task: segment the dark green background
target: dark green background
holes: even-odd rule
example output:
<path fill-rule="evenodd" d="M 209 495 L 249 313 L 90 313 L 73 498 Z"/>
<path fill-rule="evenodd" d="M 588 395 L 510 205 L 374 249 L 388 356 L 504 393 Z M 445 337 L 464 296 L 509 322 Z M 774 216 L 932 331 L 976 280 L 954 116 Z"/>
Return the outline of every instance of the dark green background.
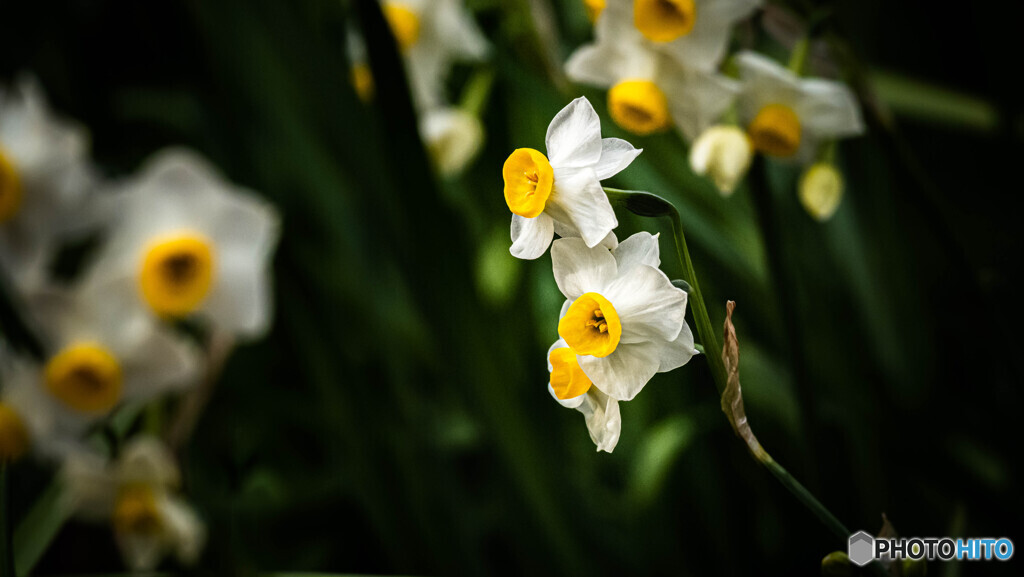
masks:
<path fill-rule="evenodd" d="M 575 95 L 588 94 L 605 121 L 605 134 L 625 136 L 606 119 L 602 92 L 554 83 L 521 1 L 470 1 L 493 47 L 496 82 L 485 112 L 487 147 L 462 178 L 437 182 L 420 147 L 404 81 L 377 14 L 336 0 L 91 0 L 0 3 L 0 76 L 31 70 L 40 78 L 56 108 L 90 128 L 96 161 L 109 176 L 126 174 L 162 145 L 183 144 L 199 149 L 236 181 L 268 196 L 283 212 L 284 232 L 275 260 L 276 321 L 270 337 L 235 352 L 184 456 L 187 491 L 210 527 L 210 539 L 199 571 L 213 575 L 282 570 L 414 575 L 531 574 L 814 575 L 824 554 L 844 547 L 747 455 L 728 427 L 703 360 L 655 379 L 636 400 L 623 405 L 623 438 L 613 455 L 596 454 L 579 413 L 560 408 L 546 392 L 544 354 L 554 337 L 560 297 L 552 279 L 549 258 L 520 263 L 507 254 L 509 213 L 502 200 L 500 166 L 513 147 L 541 147 L 548 120 Z M 868 135 L 839 146 L 848 191 L 838 214 L 824 225 L 810 221 L 796 202 L 794 169 L 772 165 L 751 175 L 759 184 L 725 200 L 689 171 L 684 145 L 673 135 L 629 139 L 646 152 L 610 184 L 662 194 L 679 206 L 715 327 L 722 324 L 725 299 L 735 299 L 748 415 L 763 445 L 851 528 L 878 531 L 883 511 L 904 535 L 1020 536 L 1021 305 L 1020 171 L 1022 154 L 1019 5 L 874 1 L 836 2 L 825 31 L 845 40 L 860 63 L 977 95 L 995 107 L 997 123 L 973 128 L 900 116 L 895 135 L 873 122 Z M 119 571 L 121 566 L 108 529 L 72 521 L 37 568 L 39 574 Z M 377 100 L 365 108 L 349 88 L 344 35 L 349 19 L 364 23 L 377 76 Z M 565 0 L 554 5 L 556 65 L 591 35 L 579 3 Z M 15 469 L 14 513 L 23 515 L 46 480 L 47 471 L 27 463 Z M 1005 564 L 931 565 L 931 575 L 1018 574 L 1017 560 Z M 784 59 L 786 53 L 754 23 L 736 37 Z M 620 238 L 638 230 L 668 231 L 664 223 L 620 215 Z M 662 235 L 663 268 L 679 279 L 668 234 Z M 454 95 L 472 71 L 460 66 L 452 77 Z M 755 207 L 771 204 L 767 222 Z M 794 4 L 806 16 L 814 3 Z"/>

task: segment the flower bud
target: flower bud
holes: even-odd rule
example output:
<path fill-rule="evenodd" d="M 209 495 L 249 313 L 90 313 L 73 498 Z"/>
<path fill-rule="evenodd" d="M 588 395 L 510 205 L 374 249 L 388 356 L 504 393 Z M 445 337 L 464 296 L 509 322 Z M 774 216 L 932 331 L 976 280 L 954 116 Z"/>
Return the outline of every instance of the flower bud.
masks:
<path fill-rule="evenodd" d="M 855 574 L 855 568 L 848 558 L 847 554 L 841 551 L 835 551 L 823 558 L 821 565 L 821 573 L 822 577 L 853 577 Z"/>
<path fill-rule="evenodd" d="M 431 111 L 425 114 L 421 121 L 421 133 L 435 166 L 441 175 L 452 176 L 462 171 L 477 154 L 481 148 L 484 140 L 483 126 L 477 117 L 455 108 L 444 108 Z"/>
<path fill-rule="evenodd" d="M 695 174 L 706 176 L 712 180 L 723 196 L 731 195 L 740 181 L 744 178 L 750 166 L 752 158 L 752 149 L 750 141 L 745 132 L 738 127 L 729 125 L 718 125 L 705 130 L 694 142 L 690 151 L 690 162 Z"/>
<path fill-rule="evenodd" d="M 800 179 L 798 192 L 800 201 L 807 212 L 818 221 L 824 221 L 830 218 L 836 211 L 841 201 L 844 189 L 844 181 L 842 175 L 836 167 L 826 162 L 818 162 L 809 167 L 804 173 Z"/>

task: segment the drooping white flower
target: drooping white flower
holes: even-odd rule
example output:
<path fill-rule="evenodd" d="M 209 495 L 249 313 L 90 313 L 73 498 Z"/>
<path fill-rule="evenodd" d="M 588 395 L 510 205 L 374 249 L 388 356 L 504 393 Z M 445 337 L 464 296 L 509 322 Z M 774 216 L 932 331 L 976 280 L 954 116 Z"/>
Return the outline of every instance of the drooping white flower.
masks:
<path fill-rule="evenodd" d="M 730 196 L 749 169 L 753 156 L 753 152 L 749 137 L 741 128 L 731 125 L 717 125 L 706 130 L 696 139 L 690 150 L 690 160 L 691 166 L 696 174 L 706 176 L 712 180 L 723 196 Z"/>
<path fill-rule="evenodd" d="M 110 522 L 125 564 L 134 571 L 148 571 L 156 568 L 165 557 L 173 555 L 182 563 L 188 565 L 197 561 L 206 537 L 205 526 L 190 505 L 178 495 L 180 484 L 180 472 L 168 449 L 154 437 L 138 437 L 127 444 L 117 462 L 109 463 L 92 454 L 79 454 L 68 460 L 62 473 L 69 489 L 74 507 L 83 518 L 95 521 Z"/>
<path fill-rule="evenodd" d="M 86 201 L 93 188 L 95 175 L 88 161 L 88 136 L 83 128 L 55 116 L 48 106 L 41 88 L 33 78 L 25 77 L 12 89 L 0 88 L 0 263 L 11 276 L 16 286 L 24 292 L 29 292 L 44 285 L 46 271 L 58 243 L 75 234 L 96 226 L 101 215 Z"/>
<path fill-rule="evenodd" d="M 79 448 L 79 437 L 91 425 L 124 404 L 143 403 L 164 394 L 195 384 L 199 365 L 199 354 L 194 346 L 170 333 L 167 329 L 123 302 L 132 295 L 109 292 L 89 295 L 47 291 L 35 295 L 27 301 L 31 321 L 42 342 L 44 357 L 42 363 L 5 351 L 1 368 L 3 387 L 0 403 L 14 413 L 20 420 L 25 449 L 31 447 L 42 456 L 60 458 Z"/>
<path fill-rule="evenodd" d="M 618 401 L 601 392 L 590 380 L 581 369 L 576 355 L 563 339 L 558 339 L 548 351 L 548 370 L 550 374 L 548 388 L 552 397 L 564 407 L 577 409 L 583 414 L 591 437 L 599 451 L 612 452 L 617 444 L 621 431 L 621 419 Z"/>
<path fill-rule="evenodd" d="M 119 221 L 84 282 L 88 290 L 101 293 L 109 290 L 125 296 L 124 306 L 141 307 L 153 316 L 171 319 L 198 316 L 222 332 L 250 338 L 259 337 L 270 326 L 272 307 L 269 262 L 279 236 L 279 217 L 275 209 L 249 191 L 230 184 L 207 162 L 190 151 L 172 149 L 157 154 L 115 195 Z"/>
<path fill-rule="evenodd" d="M 721 116 L 731 105 L 739 91 L 739 83 L 703 68 L 683 65 L 673 59 L 640 33 L 629 18 L 629 2 L 611 1 L 603 11 L 596 28 L 596 41 L 576 50 L 566 63 L 566 76 L 577 82 L 607 88 L 609 113 L 618 125 L 636 134 L 645 135 L 676 126 L 688 140 L 692 140 Z"/>
<path fill-rule="evenodd" d="M 382 9 L 404 58 L 416 106 L 420 111 L 447 105 L 444 87 L 454 62 L 479 61 L 485 58 L 489 49 L 489 45 L 461 0 L 382 0 Z"/>
<path fill-rule="evenodd" d="M 685 67 L 700 70 L 711 71 L 718 67 L 726 52 L 734 24 L 747 17 L 763 4 L 763 0 L 611 0 L 604 13 L 610 13 L 613 4 L 629 5 L 632 9 L 631 22 L 642 35 Z"/>
<path fill-rule="evenodd" d="M 687 294 L 675 286 L 659 268 L 660 260 L 658 237 L 645 232 L 632 235 L 612 250 L 602 246 L 587 247 L 581 239 L 569 238 L 555 241 L 551 251 L 555 279 L 566 300 L 558 326 L 559 335 L 576 355 L 579 366 L 588 379 L 603 393 L 619 401 L 632 400 L 656 373 L 669 371 L 687 363 L 696 352 L 692 333 L 684 320 Z"/>
<path fill-rule="evenodd" d="M 524 259 L 536 259 L 546 251 L 556 232 L 563 237 L 581 237 L 586 246 L 593 247 L 603 242 L 613 247 L 616 241 L 612 231 L 619 222 L 599 182 L 626 168 L 641 151 L 625 141 L 617 138 L 601 138 L 600 119 L 587 99 L 581 97 L 574 100 L 557 114 L 548 127 L 546 138 L 547 156 L 535 149 L 521 148 L 514 151 L 505 162 L 503 170 L 505 200 L 513 214 L 511 225 L 512 255 Z"/>
<path fill-rule="evenodd" d="M 769 155 L 782 158 L 793 158 L 801 162 L 812 161 L 819 144 L 825 141 L 863 134 L 864 127 L 857 101 L 851 90 L 843 83 L 827 80 L 801 78 L 785 67 L 757 53 L 743 52 L 736 57 L 743 88 L 739 101 L 740 114 L 747 127 L 754 149 Z"/>
<path fill-rule="evenodd" d="M 810 166 L 801 176 L 798 189 L 798 197 L 805 210 L 815 219 L 819 221 L 826 221 L 836 212 L 842 199 L 844 188 L 844 181 L 842 175 L 836 167 L 827 162 L 819 162 Z"/>
<path fill-rule="evenodd" d="M 433 109 L 421 115 L 420 130 L 435 167 L 443 176 L 450 176 L 460 173 L 476 156 L 484 143 L 484 130 L 479 118 L 455 107 L 442 107 Z"/>

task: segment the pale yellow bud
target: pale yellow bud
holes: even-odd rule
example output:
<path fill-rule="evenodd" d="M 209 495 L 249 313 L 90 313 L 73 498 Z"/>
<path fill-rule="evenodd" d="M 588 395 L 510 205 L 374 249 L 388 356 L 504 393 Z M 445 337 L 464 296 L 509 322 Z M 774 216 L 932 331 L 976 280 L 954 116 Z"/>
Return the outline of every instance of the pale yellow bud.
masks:
<path fill-rule="evenodd" d="M 461 172 L 475 157 L 483 145 L 484 139 L 483 125 L 477 117 L 456 108 L 445 108 L 431 111 L 425 114 L 421 121 L 421 133 L 437 170 L 444 176 L 454 176 Z"/>
<path fill-rule="evenodd" d="M 801 204 L 812 217 L 819 221 L 824 221 L 830 218 L 838 208 L 844 192 L 844 179 L 836 167 L 829 163 L 820 162 L 812 165 L 805 171 L 800 180 L 798 193 Z"/>
<path fill-rule="evenodd" d="M 727 125 L 718 125 L 705 130 L 694 142 L 690 151 L 690 162 L 695 174 L 706 176 L 712 180 L 723 196 L 731 195 L 740 181 L 744 178 L 750 166 L 753 152 L 750 140 L 745 132 L 737 126 Z"/>

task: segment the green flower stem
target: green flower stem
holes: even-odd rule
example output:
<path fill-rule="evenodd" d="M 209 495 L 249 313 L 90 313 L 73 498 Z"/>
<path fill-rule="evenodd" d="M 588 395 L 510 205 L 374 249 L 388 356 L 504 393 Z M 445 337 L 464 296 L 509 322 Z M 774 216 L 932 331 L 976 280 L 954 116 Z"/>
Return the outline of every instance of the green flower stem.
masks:
<path fill-rule="evenodd" d="M 489 67 L 478 70 L 471 78 L 463 90 L 459 107 L 466 112 L 477 117 L 481 116 L 488 101 L 496 78 L 496 71 Z"/>
<path fill-rule="evenodd" d="M 12 521 L 10 507 L 10 489 L 9 485 L 10 465 L 6 460 L 0 458 L 0 577 L 16 577 L 12 536 Z"/>

